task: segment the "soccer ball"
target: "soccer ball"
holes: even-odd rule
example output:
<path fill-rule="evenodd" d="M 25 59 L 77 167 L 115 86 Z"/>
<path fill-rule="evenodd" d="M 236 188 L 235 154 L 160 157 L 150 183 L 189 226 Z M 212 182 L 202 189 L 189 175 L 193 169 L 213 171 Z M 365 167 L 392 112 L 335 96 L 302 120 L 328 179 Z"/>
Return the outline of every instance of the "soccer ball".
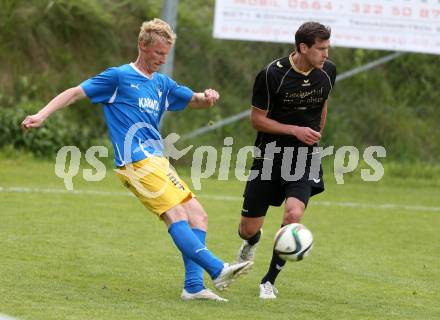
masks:
<path fill-rule="evenodd" d="M 274 245 L 274 250 L 279 256 L 281 258 L 286 261 L 299 261 L 303 259 L 303 257 L 307 256 L 312 248 L 313 244 L 313 237 L 311 232 L 304 225 L 297 223 L 294 223 L 283 226 L 277 233 L 276 232 Z"/>

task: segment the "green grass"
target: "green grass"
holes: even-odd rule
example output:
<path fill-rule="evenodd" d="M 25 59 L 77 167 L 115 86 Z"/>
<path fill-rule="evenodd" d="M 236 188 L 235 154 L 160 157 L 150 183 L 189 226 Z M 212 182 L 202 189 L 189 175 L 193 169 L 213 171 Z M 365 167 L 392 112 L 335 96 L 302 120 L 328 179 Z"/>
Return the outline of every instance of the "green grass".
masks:
<path fill-rule="evenodd" d="M 253 271 L 223 294 L 230 302 L 226 304 L 210 302 L 184 302 L 179 299 L 183 280 L 181 259 L 163 225 L 133 197 L 128 196 L 115 175 L 109 171 L 105 180 L 98 182 L 85 182 L 80 176 L 74 179 L 74 189 L 85 191 L 117 192 L 112 194 L 63 193 L 57 192 L 16 192 L 9 188 L 16 187 L 63 190 L 63 181 L 55 176 L 52 162 L 36 161 L 29 157 L 14 159 L 0 158 L 0 212 L 0 312 L 23 319 L 281 319 L 439 319 L 440 247 L 440 219 L 438 185 L 432 181 L 393 179 L 387 177 L 379 183 L 366 183 L 352 177 L 343 185 L 338 185 L 328 176 L 326 192 L 312 200 L 303 222 L 314 232 L 315 246 L 309 257 L 302 262 L 287 264 L 276 283 L 280 293 L 277 301 L 259 301 L 258 284 L 268 265 L 273 237 L 281 221 L 281 209 L 270 208 Z M 243 184 L 235 181 L 203 180 L 200 199 L 210 216 L 209 248 L 224 260 L 233 260 L 241 241 L 236 234 L 239 217 Z M 228 201 L 212 199 L 209 195 L 237 197 Z M 393 204 L 395 207 L 378 207 L 382 204 Z M 412 210 L 411 206 L 427 207 Z"/>

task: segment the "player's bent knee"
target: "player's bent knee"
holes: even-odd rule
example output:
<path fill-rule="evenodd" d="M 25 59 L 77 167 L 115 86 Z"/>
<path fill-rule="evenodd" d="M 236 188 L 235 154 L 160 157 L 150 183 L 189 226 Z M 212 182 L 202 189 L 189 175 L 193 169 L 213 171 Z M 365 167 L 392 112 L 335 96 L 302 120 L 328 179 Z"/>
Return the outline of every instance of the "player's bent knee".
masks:
<path fill-rule="evenodd" d="M 196 220 L 198 224 L 203 225 L 207 225 L 208 223 L 208 216 L 206 212 L 204 211 L 196 211 L 198 212 L 191 213 L 188 215 L 193 215 L 195 220 Z"/>
<path fill-rule="evenodd" d="M 300 223 L 301 220 L 304 214 L 304 210 L 300 208 L 293 208 L 286 210 L 286 211 L 284 215 L 283 222 L 284 225 L 292 223 Z"/>
<path fill-rule="evenodd" d="M 168 224 L 168 225 L 177 221 L 184 220 L 189 220 L 187 213 L 184 208 L 179 205 L 175 207 L 170 209 L 161 215 L 161 219 L 166 223 Z"/>
<path fill-rule="evenodd" d="M 204 230 L 206 230 L 208 225 L 208 214 L 200 207 L 194 208 L 190 208 L 186 207 L 185 209 L 187 210 L 189 222 L 191 227 L 194 228 L 198 228 Z"/>
<path fill-rule="evenodd" d="M 191 227 L 199 228 L 204 230 L 207 228 L 208 222 L 208 215 L 203 208 L 196 198 L 193 198 L 187 202 L 183 203 L 183 207 L 184 207 L 188 215 L 189 220 Z"/>

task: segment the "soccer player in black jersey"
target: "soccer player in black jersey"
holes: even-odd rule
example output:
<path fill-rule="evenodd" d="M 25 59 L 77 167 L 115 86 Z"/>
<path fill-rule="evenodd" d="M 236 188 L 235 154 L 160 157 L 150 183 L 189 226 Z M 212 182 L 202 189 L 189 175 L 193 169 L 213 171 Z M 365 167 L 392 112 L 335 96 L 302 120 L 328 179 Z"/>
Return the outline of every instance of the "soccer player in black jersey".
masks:
<path fill-rule="evenodd" d="M 285 206 L 282 225 L 300 222 L 310 197 L 323 191 L 324 186 L 318 145 L 325 125 L 327 112 L 327 100 L 335 82 L 337 68 L 328 58 L 331 29 L 317 22 L 305 22 L 297 31 L 295 35 L 296 50 L 288 56 L 275 60 L 265 67 L 256 77 L 253 90 L 251 116 L 252 125 L 258 132 L 255 144 L 256 152 L 248 181 L 244 193 L 244 200 L 239 229 L 239 235 L 244 240 L 238 255 L 238 261 L 253 260 L 256 247 L 259 240 L 264 219 L 269 206 L 280 206 L 285 200 Z M 260 299 L 275 299 L 277 292 L 274 282 L 285 263 L 274 251 L 268 272 L 262 279 L 260 285 Z"/>

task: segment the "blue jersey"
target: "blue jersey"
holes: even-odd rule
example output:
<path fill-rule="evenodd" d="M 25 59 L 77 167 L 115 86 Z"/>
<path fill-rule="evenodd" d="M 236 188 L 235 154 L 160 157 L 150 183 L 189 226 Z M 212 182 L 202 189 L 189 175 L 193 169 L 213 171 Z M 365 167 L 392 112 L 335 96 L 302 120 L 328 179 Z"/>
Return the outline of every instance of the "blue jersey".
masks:
<path fill-rule="evenodd" d="M 163 156 L 163 146 L 159 129 L 159 124 L 164 111 L 176 111 L 184 109 L 193 96 L 193 91 L 185 86 L 181 86 L 167 76 L 159 73 L 153 73 L 151 79 L 145 75 L 132 63 L 110 68 L 96 76 L 85 81 L 80 85 L 92 102 L 103 104 L 103 109 L 109 133 L 113 146 L 116 166 L 122 166 L 128 163 L 139 161 L 152 155 Z"/>

